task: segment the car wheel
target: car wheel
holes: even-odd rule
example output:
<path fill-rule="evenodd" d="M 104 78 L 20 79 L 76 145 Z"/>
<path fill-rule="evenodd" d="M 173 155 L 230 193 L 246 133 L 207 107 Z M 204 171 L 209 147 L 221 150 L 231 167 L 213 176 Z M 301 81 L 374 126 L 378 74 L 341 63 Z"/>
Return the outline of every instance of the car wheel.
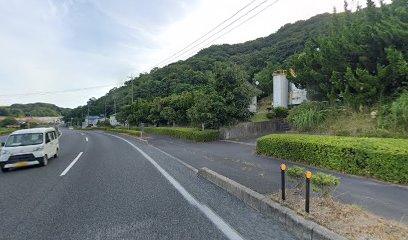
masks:
<path fill-rule="evenodd" d="M 44 155 L 43 159 L 41 160 L 40 161 L 40 166 L 46 166 L 48 163 L 48 159 L 47 155 Z"/>
<path fill-rule="evenodd" d="M 60 149 L 57 149 L 57 150 L 53 157 L 56 158 L 58 158 L 58 150 Z"/>

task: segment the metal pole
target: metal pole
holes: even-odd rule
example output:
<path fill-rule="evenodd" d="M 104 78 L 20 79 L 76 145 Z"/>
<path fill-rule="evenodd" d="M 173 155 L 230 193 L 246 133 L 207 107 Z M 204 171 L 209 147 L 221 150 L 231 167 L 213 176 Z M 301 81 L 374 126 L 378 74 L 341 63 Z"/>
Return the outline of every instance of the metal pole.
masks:
<path fill-rule="evenodd" d="M 309 213 L 310 207 L 310 179 L 312 176 L 311 172 L 309 171 L 307 171 L 306 174 L 306 188 L 305 205 L 305 209 L 306 213 Z"/>
<path fill-rule="evenodd" d="M 283 164 L 280 166 L 281 170 L 281 192 L 282 196 L 281 197 L 284 202 L 286 200 L 285 191 L 285 174 L 286 166 L 287 165 Z"/>

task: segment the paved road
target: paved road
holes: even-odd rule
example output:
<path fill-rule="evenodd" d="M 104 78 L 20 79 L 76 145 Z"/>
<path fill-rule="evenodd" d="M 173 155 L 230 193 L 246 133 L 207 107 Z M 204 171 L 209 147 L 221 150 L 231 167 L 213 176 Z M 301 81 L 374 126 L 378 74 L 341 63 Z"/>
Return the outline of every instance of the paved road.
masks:
<path fill-rule="evenodd" d="M 207 143 L 196 143 L 151 135 L 149 143 L 175 156 L 193 166 L 197 168 L 207 167 L 263 194 L 267 194 L 279 191 L 280 185 L 280 171 L 279 167 L 282 162 L 282 160 L 258 156 L 255 153 L 255 138 L 250 138 L 234 141 L 242 141 L 242 144 L 222 141 Z M 408 188 L 367 179 L 343 174 L 332 173 L 341 178 L 341 185 L 336 190 L 334 195 L 336 199 L 346 203 L 356 204 L 378 215 L 408 224 Z M 313 172 L 321 171 L 328 172 L 311 167 L 306 167 Z M 288 163 L 288 168 L 294 164 Z"/>
<path fill-rule="evenodd" d="M 22 169 L 0 174 L 0 239 L 294 239 L 289 230 L 247 206 L 237 199 L 214 185 L 199 177 L 193 172 L 172 158 L 167 156 L 153 147 L 129 137 L 119 138 L 99 132 L 87 132 L 63 130 L 60 142 L 60 154 L 58 159 L 51 159 L 48 166 Z M 83 153 L 65 175 L 60 176 L 81 152 Z"/>

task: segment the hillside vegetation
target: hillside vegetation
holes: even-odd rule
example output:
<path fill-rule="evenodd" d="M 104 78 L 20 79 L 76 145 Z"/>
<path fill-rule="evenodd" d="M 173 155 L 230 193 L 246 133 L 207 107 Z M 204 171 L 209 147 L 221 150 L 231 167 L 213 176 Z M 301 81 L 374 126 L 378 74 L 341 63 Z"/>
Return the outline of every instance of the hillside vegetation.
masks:
<path fill-rule="evenodd" d="M 375 6 L 372 0 L 367 0 L 367 8 L 351 12 L 345 3 L 345 12 L 319 15 L 308 20 L 286 25 L 270 36 L 240 44 L 228 45 L 216 45 L 203 50 L 189 59 L 171 64 L 162 68 L 155 68 L 149 73 L 145 73 L 125 83 L 123 87 L 113 89 L 103 97 L 90 100 L 91 115 L 103 113 L 106 105 L 108 114 L 114 113 L 114 104 L 118 113 L 118 119 L 136 125 L 142 122 L 154 125 L 173 125 L 212 128 L 249 120 L 251 116 L 247 108 L 251 98 L 255 94 L 261 97 L 269 96 L 272 92 L 272 71 L 279 69 L 292 69 L 289 79 L 301 88 L 306 88 L 310 99 L 349 109 L 353 113 L 377 111 L 380 118 L 385 120 L 391 112 L 387 111 L 408 87 L 408 1 L 396 0 L 388 5 Z M 80 118 L 86 107 L 82 106 L 70 112 L 66 117 Z M 395 116 L 405 116 L 403 112 L 393 111 Z M 133 84 L 135 102 L 131 104 Z M 260 85 L 255 89 L 254 80 L 260 81 Z"/>
<path fill-rule="evenodd" d="M 31 103 L 29 104 L 14 104 L 10 106 L 0 106 L 0 116 L 6 116 L 23 117 L 27 116 L 42 117 L 55 117 L 60 116 L 66 114 L 70 110 L 65 108 L 61 108 L 53 104 L 43 103 Z"/>

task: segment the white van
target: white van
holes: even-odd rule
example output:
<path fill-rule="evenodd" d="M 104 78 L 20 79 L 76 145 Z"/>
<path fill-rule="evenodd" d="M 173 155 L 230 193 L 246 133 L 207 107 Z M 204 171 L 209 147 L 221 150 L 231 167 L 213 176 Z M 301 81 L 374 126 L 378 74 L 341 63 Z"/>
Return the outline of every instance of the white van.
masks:
<path fill-rule="evenodd" d="M 18 130 L 9 135 L 5 143 L 1 143 L 2 147 L 0 154 L 0 167 L 2 171 L 6 171 L 11 168 L 23 167 L 38 164 L 45 167 L 48 163 L 48 159 L 52 157 L 57 158 L 59 147 L 59 142 L 58 140 L 59 134 L 55 128 L 34 128 L 30 129 Z"/>

